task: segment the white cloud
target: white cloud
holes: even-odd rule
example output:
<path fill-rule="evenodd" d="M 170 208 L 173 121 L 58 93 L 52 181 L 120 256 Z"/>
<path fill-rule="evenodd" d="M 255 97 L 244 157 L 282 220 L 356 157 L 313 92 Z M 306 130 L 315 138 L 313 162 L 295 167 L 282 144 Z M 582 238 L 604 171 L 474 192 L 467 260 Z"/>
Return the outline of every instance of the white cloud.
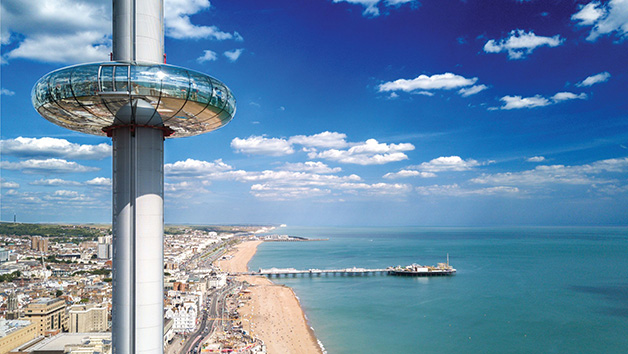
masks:
<path fill-rule="evenodd" d="M 321 133 L 308 136 L 300 135 L 294 136 L 289 139 L 290 144 L 298 144 L 309 147 L 324 148 L 343 148 L 349 145 L 346 141 L 346 134 L 342 133 L 332 132 L 326 131 Z"/>
<path fill-rule="evenodd" d="M 493 174 L 484 174 L 470 181 L 479 184 L 514 185 L 562 184 L 579 185 L 611 183 L 613 181 L 609 179 L 596 177 L 605 173 L 628 173 L 628 158 L 619 158 L 597 161 L 590 164 L 572 166 L 558 165 L 546 165 L 538 166 L 534 169 L 520 172 L 509 172 Z"/>
<path fill-rule="evenodd" d="M 536 95 L 531 97 L 513 96 L 505 96 L 500 99 L 504 104 L 502 107 L 491 107 L 490 109 L 494 110 L 496 109 L 507 110 L 529 108 L 541 107 L 570 100 L 579 99 L 587 99 L 588 96 L 584 93 L 577 94 L 570 92 L 559 92 L 549 98 L 547 98 L 540 95 Z"/>
<path fill-rule="evenodd" d="M 96 145 L 82 145 L 70 142 L 64 139 L 46 137 L 42 138 L 29 138 L 20 137 L 13 139 L 9 139 L 0 141 L 0 148 L 3 154 L 21 157 L 58 157 L 70 159 L 103 159 L 111 156 L 112 150 L 111 145 L 104 143 Z"/>
<path fill-rule="evenodd" d="M 0 91 L 0 95 L 13 96 L 15 93 L 16 92 L 3 88 Z"/>
<path fill-rule="evenodd" d="M 7 59 L 21 58 L 54 63 L 72 63 L 102 61 L 108 60 L 111 49 L 111 0 L 4 0 L 0 3 L 2 15 L 1 28 L 2 44 L 6 45 L 16 41 L 15 48 L 2 56 L 3 61 Z M 215 26 L 199 26 L 191 23 L 190 17 L 210 8 L 209 0 L 165 0 L 164 8 L 166 36 L 178 39 L 199 39 L 206 38 L 220 40 L 232 39 L 243 40 L 237 32 L 231 33 L 223 32 Z"/>
<path fill-rule="evenodd" d="M 36 174 L 74 173 L 79 173 L 96 171 L 100 168 L 84 166 L 77 163 L 68 161 L 61 159 L 52 158 L 44 160 L 36 159 L 31 159 L 24 161 L 16 162 L 0 161 L 0 167 L 9 170 L 20 170 L 25 173 Z"/>
<path fill-rule="evenodd" d="M 165 175 L 169 177 L 174 176 L 202 176 L 220 172 L 231 171 L 233 167 L 225 163 L 220 159 L 216 160 L 213 162 L 201 161 L 188 158 L 184 161 L 178 161 L 174 163 L 169 163 L 164 165 L 164 169 Z"/>
<path fill-rule="evenodd" d="M 414 145 L 408 143 L 394 144 L 379 143 L 376 139 L 369 139 L 365 142 L 356 144 L 347 150 L 332 149 L 321 152 L 311 152 L 307 155 L 311 158 L 321 158 L 339 162 L 363 165 L 384 164 L 386 163 L 400 161 L 408 159 L 407 155 L 402 151 L 410 151 L 415 149 Z"/>
<path fill-rule="evenodd" d="M 15 189 L 20 188 L 20 185 L 18 183 L 10 181 L 7 181 L 3 179 L 0 179 L 0 188 L 5 189 Z"/>
<path fill-rule="evenodd" d="M 569 92 L 559 92 L 550 98 L 556 103 L 557 103 L 568 100 L 579 99 L 586 99 L 587 95 L 584 93 L 576 94 Z"/>
<path fill-rule="evenodd" d="M 522 96 L 505 96 L 500 99 L 505 104 L 499 109 L 506 110 L 528 108 L 530 108 L 546 106 L 551 104 L 549 100 L 539 95 L 534 95 L 536 96 L 523 98 Z"/>
<path fill-rule="evenodd" d="M 404 4 L 415 4 L 418 2 L 415 0 L 353 0 L 333 0 L 334 3 L 346 2 L 352 4 L 360 5 L 364 7 L 363 15 L 367 17 L 376 17 L 380 15 L 380 10 L 378 6 L 380 4 L 385 7 L 398 7 Z"/>
<path fill-rule="evenodd" d="M 41 179 L 34 181 L 28 184 L 34 185 L 45 186 L 77 186 L 82 184 L 80 182 L 65 180 L 57 178 L 52 178 L 54 179 Z"/>
<path fill-rule="evenodd" d="M 581 87 L 588 87 L 598 83 L 602 83 L 607 81 L 611 77 L 610 73 L 606 72 L 602 72 L 588 77 L 582 81 L 576 84 L 576 86 Z"/>
<path fill-rule="evenodd" d="M 225 40 L 232 39 L 241 40 L 241 36 L 237 32 L 231 33 L 224 32 L 215 26 L 209 26 L 195 25 L 191 23 L 190 16 L 191 16 L 207 10 L 211 7 L 209 0 L 166 0 L 164 4 L 164 11 L 166 35 L 172 38 L 179 39 L 204 39 Z"/>
<path fill-rule="evenodd" d="M 483 84 L 479 84 L 481 85 L 475 85 L 471 87 L 467 88 L 461 88 L 458 92 L 461 96 L 466 97 L 477 94 L 478 93 L 487 89 L 489 87 Z"/>
<path fill-rule="evenodd" d="M 429 178 L 436 177 L 436 174 L 435 174 L 431 172 L 427 172 L 412 170 L 400 170 L 400 171 L 393 173 L 388 173 L 383 176 L 383 178 L 390 179 L 397 179 L 401 178 L 414 177 Z"/>
<path fill-rule="evenodd" d="M 402 196 L 412 191 L 412 185 L 408 184 L 392 183 L 376 183 L 372 184 L 362 183 L 345 183 L 338 186 L 342 189 L 351 194 L 355 194 L 371 196 Z"/>
<path fill-rule="evenodd" d="M 286 163 L 277 170 L 251 171 L 235 170 L 221 161 L 209 162 L 189 159 L 165 165 L 166 178 L 177 180 L 177 183 L 166 183 L 166 189 L 171 197 L 174 194 L 194 196 L 187 192 L 193 192 L 195 186 L 200 189 L 208 185 L 213 180 L 227 180 L 238 181 L 242 183 L 253 183 L 250 192 L 253 196 L 277 201 L 328 196 L 354 195 L 360 197 L 390 197 L 397 198 L 405 195 L 412 191 L 412 186 L 405 184 L 373 183 L 364 183 L 360 177 L 354 174 L 339 176 L 334 173 L 341 172 L 341 168 L 332 168 L 321 162 L 308 161 L 304 163 Z"/>
<path fill-rule="evenodd" d="M 456 184 L 450 185 L 437 185 L 417 187 L 416 189 L 419 194 L 427 196 L 433 195 L 438 196 L 450 196 L 457 197 L 476 196 L 499 195 L 512 195 L 519 194 L 519 189 L 515 187 L 502 186 L 476 189 L 465 189 Z"/>
<path fill-rule="evenodd" d="M 107 60 L 111 51 L 110 42 L 106 35 L 98 32 L 89 31 L 70 34 L 65 34 L 53 35 L 39 34 L 30 36 L 23 40 L 17 48 L 6 54 L 9 59 L 21 58 L 34 60 L 43 62 L 60 63 L 75 63 L 101 61 Z"/>
<path fill-rule="evenodd" d="M 277 201 L 282 201 L 300 199 L 310 198 L 328 195 L 332 192 L 328 189 L 297 186 L 280 186 L 268 184 L 253 184 L 250 193 L 257 198 L 266 199 Z"/>
<path fill-rule="evenodd" d="M 23 39 L 14 49 L 5 54 L 5 58 L 23 58 L 47 62 L 66 63 L 107 60 L 111 49 L 109 36 L 111 29 L 111 2 L 103 0 L 87 1 L 83 0 L 2 0 L 2 43 L 7 44 L 15 40 Z"/>
<path fill-rule="evenodd" d="M 510 59 L 522 59 L 533 52 L 538 47 L 542 46 L 555 47 L 560 45 L 565 41 L 558 35 L 551 37 L 538 36 L 531 31 L 527 33 L 523 30 L 512 30 L 507 38 L 497 41 L 492 39 L 487 42 L 484 47 L 484 51 L 488 53 L 494 53 L 507 52 Z"/>
<path fill-rule="evenodd" d="M 458 156 L 453 156 L 443 157 L 445 156 L 433 159 L 428 162 L 424 162 L 419 165 L 415 166 L 410 166 L 410 168 L 415 168 L 422 171 L 435 173 L 433 172 L 463 171 L 466 171 L 478 166 L 481 165 L 477 160 L 471 159 L 464 160 Z"/>
<path fill-rule="evenodd" d="M 210 50 L 204 50 L 204 55 L 196 59 L 198 61 L 196 62 L 203 63 L 209 61 L 216 61 L 218 57 L 216 52 L 214 52 Z"/>
<path fill-rule="evenodd" d="M 393 81 L 384 83 L 379 85 L 379 92 L 399 91 L 410 92 L 418 90 L 444 90 L 458 89 L 474 85 L 478 79 L 476 78 L 468 78 L 452 73 L 446 73 L 442 74 L 435 74 L 431 76 L 421 75 L 413 79 L 400 79 Z"/>
<path fill-rule="evenodd" d="M 53 202 L 55 206 L 67 204 L 76 206 L 80 205 L 85 206 L 96 206 L 92 205 L 97 201 L 93 198 L 79 193 L 75 191 L 67 190 L 57 190 L 51 195 L 46 195 L 42 199 Z"/>
<path fill-rule="evenodd" d="M 102 186 L 107 187 L 112 185 L 112 180 L 109 178 L 101 177 L 97 177 L 92 179 L 85 182 L 86 185 L 97 186 Z"/>
<path fill-rule="evenodd" d="M 574 21 L 580 21 L 579 25 L 584 26 L 594 25 L 601 17 L 605 15 L 605 9 L 600 8 L 601 4 L 595 1 L 585 5 L 579 5 L 580 9 L 576 14 L 572 15 L 571 19 Z"/>
<path fill-rule="evenodd" d="M 210 181 L 183 181 L 176 183 L 165 183 L 164 190 L 168 195 L 170 197 L 179 195 L 177 196 L 190 195 L 187 193 L 191 192 L 193 196 L 199 193 L 209 193 L 209 191 L 203 187 L 210 186 Z"/>
<path fill-rule="evenodd" d="M 376 139 L 369 139 L 364 142 L 352 143 L 346 142 L 346 134 L 326 131 L 321 133 L 308 136 L 302 135 L 293 136 L 287 139 L 283 138 L 268 138 L 264 136 L 253 136 L 244 139 L 236 138 L 232 139 L 231 147 L 237 152 L 249 154 L 260 154 L 274 156 L 281 156 L 295 153 L 294 145 L 303 145 L 302 151 L 307 152 L 310 159 L 326 159 L 339 162 L 365 165 L 378 164 L 404 160 L 408 158 L 404 151 L 414 150 L 414 146 L 408 143 L 394 144 L 379 143 Z M 328 149 L 323 151 L 318 151 L 317 148 Z"/>
<path fill-rule="evenodd" d="M 527 158 L 526 161 L 531 162 L 541 162 L 545 160 L 545 157 L 541 156 L 532 156 L 534 157 Z"/>
<path fill-rule="evenodd" d="M 273 138 L 267 138 L 263 136 L 253 136 L 244 139 L 234 138 L 231 143 L 231 147 L 237 152 L 241 153 L 262 155 L 279 156 L 286 155 L 294 153 L 294 150 L 289 142 L 285 139 Z"/>
<path fill-rule="evenodd" d="M 594 1 L 584 6 L 581 6 L 580 10 L 571 17 L 572 21 L 577 21 L 579 26 L 593 26 L 587 38 L 588 41 L 596 41 L 598 37 L 614 33 L 622 40 L 626 38 L 628 34 L 628 0 L 611 0 L 604 4 Z"/>
<path fill-rule="evenodd" d="M 231 62 L 235 62 L 241 55 L 244 51 L 243 47 L 239 49 L 235 49 L 230 51 L 226 51 L 223 53 Z"/>
<path fill-rule="evenodd" d="M 321 174 L 337 173 L 343 170 L 339 167 L 332 168 L 322 162 L 307 161 L 304 163 L 287 163 L 280 168 L 283 170 L 293 171 L 300 172 L 310 172 L 314 173 Z"/>

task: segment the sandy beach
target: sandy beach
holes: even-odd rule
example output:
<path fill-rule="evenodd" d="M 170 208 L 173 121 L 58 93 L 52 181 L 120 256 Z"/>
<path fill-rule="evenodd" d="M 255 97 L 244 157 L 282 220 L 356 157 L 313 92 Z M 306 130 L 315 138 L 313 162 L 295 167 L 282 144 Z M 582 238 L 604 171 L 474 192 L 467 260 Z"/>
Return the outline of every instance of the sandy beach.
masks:
<path fill-rule="evenodd" d="M 243 276 L 238 280 L 250 282 L 251 286 L 249 287 L 251 299 L 240 309 L 245 329 L 250 331 L 252 335 L 263 340 L 266 345 L 269 354 L 318 354 L 322 352 L 313 333 L 306 320 L 297 298 L 291 288 L 273 283 L 265 277 Z M 218 261 L 217 265 L 224 271 L 231 272 L 242 272 L 247 270 L 247 264 L 256 252 L 257 247 L 262 241 L 246 241 L 236 246 L 234 251 L 230 252 L 231 259 Z"/>

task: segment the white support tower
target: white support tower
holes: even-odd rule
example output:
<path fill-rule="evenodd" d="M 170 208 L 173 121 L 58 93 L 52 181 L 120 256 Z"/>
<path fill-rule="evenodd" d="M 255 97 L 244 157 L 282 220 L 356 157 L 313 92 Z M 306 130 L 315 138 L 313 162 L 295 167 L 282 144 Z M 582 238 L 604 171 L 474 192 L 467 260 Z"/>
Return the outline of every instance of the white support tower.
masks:
<path fill-rule="evenodd" d="M 137 98 L 120 109 L 116 115 L 116 123 L 111 130 L 113 149 L 113 292 L 112 329 L 113 354 L 163 354 L 163 349 L 163 192 L 163 155 L 164 145 L 163 124 L 159 115 L 149 103 Z M 163 0 L 113 0 L 113 60 L 124 62 L 146 62 L 156 64 L 163 62 Z"/>

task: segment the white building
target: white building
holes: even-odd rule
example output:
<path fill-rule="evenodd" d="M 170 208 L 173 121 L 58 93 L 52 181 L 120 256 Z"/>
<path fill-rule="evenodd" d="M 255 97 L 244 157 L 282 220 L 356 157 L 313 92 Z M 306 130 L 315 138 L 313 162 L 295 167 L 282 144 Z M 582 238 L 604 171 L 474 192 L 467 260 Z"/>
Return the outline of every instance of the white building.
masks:
<path fill-rule="evenodd" d="M 227 275 L 223 273 L 224 274 L 219 274 L 213 275 L 208 278 L 208 285 L 211 289 L 211 287 L 218 289 L 219 289 L 225 286 L 226 284 Z"/>
<path fill-rule="evenodd" d="M 165 318 L 173 320 L 173 329 L 175 333 L 186 333 L 193 332 L 196 324 L 196 320 L 198 312 L 198 308 L 196 303 L 190 302 L 185 302 L 185 303 L 176 305 L 166 311 Z"/>

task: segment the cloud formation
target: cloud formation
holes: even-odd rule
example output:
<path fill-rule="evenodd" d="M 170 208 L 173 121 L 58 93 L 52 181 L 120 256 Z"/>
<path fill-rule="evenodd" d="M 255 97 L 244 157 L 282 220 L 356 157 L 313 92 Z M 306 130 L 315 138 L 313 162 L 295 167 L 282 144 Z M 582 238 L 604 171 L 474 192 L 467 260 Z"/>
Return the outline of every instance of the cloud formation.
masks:
<path fill-rule="evenodd" d="M 308 153 L 308 157 L 312 159 L 316 158 L 320 158 L 343 163 L 366 165 L 376 165 L 405 160 L 408 158 L 404 151 L 411 151 L 415 149 L 414 145 L 409 143 L 391 144 L 380 143 L 374 139 L 369 139 L 363 143 L 356 144 L 345 150 L 331 149 L 320 152 L 315 151 Z"/>
<path fill-rule="evenodd" d="M 217 53 L 210 50 L 204 50 L 204 55 L 196 59 L 198 61 L 196 62 L 203 63 L 209 61 L 216 61 L 218 58 Z"/>
<path fill-rule="evenodd" d="M 346 140 L 346 134 L 342 133 L 332 132 L 326 131 L 321 133 L 308 136 L 302 135 L 293 136 L 288 140 L 292 144 L 297 144 L 302 145 L 307 147 L 324 148 L 344 148 L 349 145 Z"/>
<path fill-rule="evenodd" d="M 15 48 L 4 54 L 3 59 L 14 59 L 19 58 L 54 63 L 76 63 L 108 60 L 111 49 L 111 0 L 3 0 L 1 4 L 2 16 L 1 30 L 2 44 L 7 45 L 16 42 Z M 164 0 L 165 34 L 174 39 L 186 39 L 243 40 L 237 32 L 230 33 L 222 31 L 215 26 L 194 25 L 189 17 L 210 9 L 210 2 L 206 0 Z"/>
<path fill-rule="evenodd" d="M 414 145 L 408 143 L 394 144 L 379 143 L 376 139 L 369 139 L 363 142 L 346 142 L 346 134 L 326 131 L 321 133 L 312 135 L 298 135 L 287 138 L 268 138 L 264 136 L 252 136 L 248 138 L 234 138 L 231 143 L 231 147 L 237 152 L 253 155 L 285 156 L 296 152 L 294 145 L 303 145 L 303 151 L 307 152 L 310 159 L 324 159 L 344 163 L 364 165 L 373 165 L 399 161 L 409 159 L 404 152 L 414 150 Z"/>
<path fill-rule="evenodd" d="M 63 63 L 74 63 L 107 60 L 111 45 L 110 41 L 111 21 L 111 2 L 104 0 L 89 1 L 85 0 L 3 0 L 1 5 L 2 9 L 2 44 L 7 44 L 21 40 L 14 49 L 4 54 L 7 59 L 22 58 L 46 62 Z"/>
<path fill-rule="evenodd" d="M 560 184 L 582 185 L 593 184 L 611 183 L 614 180 L 603 177 L 598 176 L 607 173 L 628 173 L 628 158 L 613 159 L 602 160 L 589 164 L 572 166 L 558 165 L 546 165 L 538 166 L 534 169 L 520 172 L 510 172 L 491 174 L 484 174 L 471 180 L 471 182 L 481 184 L 504 185 L 523 185 Z"/>
<path fill-rule="evenodd" d="M 577 94 L 570 92 L 559 92 L 549 98 L 544 97 L 540 95 L 530 96 L 532 97 L 512 96 L 505 96 L 500 99 L 504 104 L 500 107 L 492 107 L 488 110 L 494 110 L 496 109 L 507 110 L 529 108 L 541 107 L 562 102 L 565 101 L 577 99 L 587 99 L 588 96 L 584 93 Z"/>
<path fill-rule="evenodd" d="M 545 160 L 545 157 L 541 156 L 534 156 L 526 159 L 526 161 L 531 162 L 541 162 Z"/>
<path fill-rule="evenodd" d="M 436 174 L 435 174 L 431 172 L 425 172 L 413 170 L 405 169 L 397 172 L 392 173 L 386 173 L 383 177 L 383 178 L 390 179 L 395 179 L 412 177 L 431 178 L 436 177 Z"/>
<path fill-rule="evenodd" d="M 507 52 L 509 59 L 523 59 L 537 48 L 542 46 L 555 47 L 560 45 L 565 41 L 559 35 L 551 36 L 553 37 L 538 36 L 532 31 L 527 33 L 523 30 L 518 29 L 510 32 L 508 37 L 500 40 L 490 39 L 485 45 L 483 50 L 487 53 L 494 53 Z"/>
<path fill-rule="evenodd" d="M 109 178 L 101 177 L 97 177 L 92 179 L 85 182 L 86 185 L 94 186 L 107 187 L 111 186 L 113 181 Z"/>
<path fill-rule="evenodd" d="M 336 167 L 332 168 L 322 162 L 307 161 L 303 163 L 287 163 L 282 166 L 281 169 L 284 170 L 300 172 L 310 172 L 320 174 L 324 174 L 337 173 L 342 171 L 341 167 Z"/>
<path fill-rule="evenodd" d="M 479 84 L 481 85 L 476 85 L 466 88 L 461 88 L 458 92 L 462 97 L 466 97 L 477 94 L 478 93 L 487 89 L 489 87 L 483 84 Z"/>
<path fill-rule="evenodd" d="M 237 137 L 232 140 L 231 147 L 237 152 L 252 155 L 262 155 L 279 156 L 293 154 L 294 150 L 291 145 L 287 140 L 278 138 L 267 138 L 264 136 L 252 136 L 242 139 Z"/>
<path fill-rule="evenodd" d="M 112 149 L 111 145 L 104 143 L 96 145 L 83 145 L 70 142 L 64 139 L 46 137 L 42 138 L 29 138 L 20 137 L 13 139 L 9 139 L 0 141 L 0 149 L 4 155 L 10 155 L 24 158 L 45 157 L 56 157 L 68 159 L 79 159 L 98 160 L 110 157 L 112 153 Z"/>
<path fill-rule="evenodd" d="M 238 60 L 238 59 L 244 51 L 243 47 L 239 49 L 235 49 L 230 51 L 225 51 L 223 54 L 232 62 L 234 62 Z"/>
<path fill-rule="evenodd" d="M 595 84 L 602 83 L 608 81 L 611 76 L 610 73 L 606 72 L 602 72 L 588 77 L 582 81 L 576 84 L 576 86 L 581 87 L 587 87 L 591 86 Z"/>
<path fill-rule="evenodd" d="M 415 168 L 422 171 L 434 173 L 442 172 L 461 171 L 465 171 L 473 169 L 473 168 L 481 165 L 479 162 L 473 159 L 469 159 L 465 160 L 458 156 L 450 156 L 446 157 L 444 156 L 433 159 L 428 162 L 424 162 L 419 165 L 415 166 L 410 166 L 411 168 Z"/>
<path fill-rule="evenodd" d="M 70 173 L 80 173 L 98 171 L 99 168 L 81 165 L 75 162 L 72 162 L 61 159 L 52 158 L 50 159 L 31 159 L 24 161 L 16 162 L 0 161 L 0 167 L 9 170 L 18 170 L 28 174 L 47 174 Z"/>
<path fill-rule="evenodd" d="M 45 186 L 77 186 L 81 185 L 81 183 L 76 181 L 62 180 L 64 179 L 55 178 L 51 178 L 53 179 L 40 179 L 29 183 L 30 185 Z"/>
<path fill-rule="evenodd" d="M 465 97 L 475 94 L 487 88 L 485 85 L 472 86 L 477 82 L 478 77 L 468 78 L 448 72 L 443 74 L 436 74 L 429 76 L 423 74 L 413 79 L 399 79 L 381 84 L 378 87 L 379 92 L 402 91 L 428 95 L 429 96 L 434 94 L 429 90 L 447 90 L 460 89 L 459 93 Z"/>
<path fill-rule="evenodd" d="M 576 21 L 578 26 L 592 26 L 591 30 L 586 39 L 592 42 L 596 41 L 599 37 L 614 34 L 622 40 L 627 38 L 628 32 L 628 0 L 611 0 L 604 4 L 597 1 L 593 1 L 583 6 L 580 4 L 580 10 L 571 17 L 572 21 Z"/>
<path fill-rule="evenodd" d="M 333 0 L 334 3 L 346 2 L 347 3 L 360 5 L 364 7 L 363 15 L 367 17 L 376 17 L 380 15 L 380 9 L 378 5 L 382 4 L 382 7 L 398 7 L 404 4 L 415 4 L 418 2 L 415 0 Z"/>
<path fill-rule="evenodd" d="M 450 185 L 437 185 L 416 187 L 416 191 L 421 195 L 428 196 L 445 196 L 456 197 L 479 196 L 504 195 L 515 195 L 520 193 L 519 189 L 515 187 L 501 186 L 475 189 L 469 188 L 463 188 L 456 184 L 452 184 Z"/>
<path fill-rule="evenodd" d="M 214 26 L 195 25 L 191 23 L 190 16 L 206 11 L 211 7 L 209 0 L 166 0 L 164 4 L 164 14 L 166 35 L 175 39 L 202 39 L 225 40 L 232 39 L 241 40 L 242 38 L 237 32 L 229 33 L 221 31 L 218 27 Z"/>

